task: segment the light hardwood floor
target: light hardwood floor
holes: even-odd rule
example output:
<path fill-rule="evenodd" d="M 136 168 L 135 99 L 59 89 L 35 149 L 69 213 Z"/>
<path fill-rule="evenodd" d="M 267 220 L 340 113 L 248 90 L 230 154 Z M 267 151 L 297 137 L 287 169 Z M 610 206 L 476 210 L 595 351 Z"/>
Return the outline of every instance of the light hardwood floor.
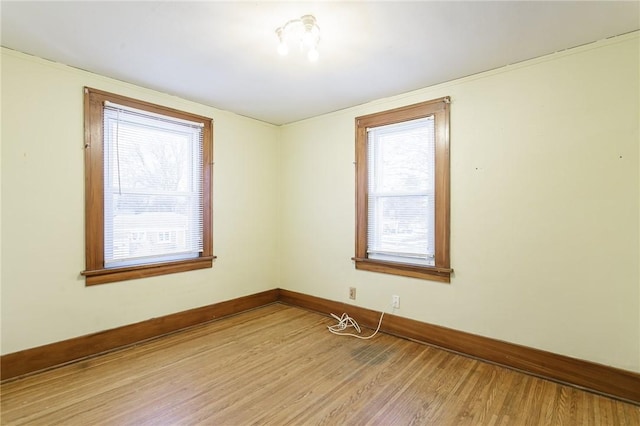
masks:
<path fill-rule="evenodd" d="M 3 384 L 0 391 L 2 425 L 206 425 L 293 424 L 357 425 L 364 424 L 398 425 L 640 425 L 640 407 L 610 399 L 417 343 L 382 334 L 370 340 L 333 336 L 325 328 L 336 321 L 318 314 L 280 304 L 273 304 L 129 348 Z"/>

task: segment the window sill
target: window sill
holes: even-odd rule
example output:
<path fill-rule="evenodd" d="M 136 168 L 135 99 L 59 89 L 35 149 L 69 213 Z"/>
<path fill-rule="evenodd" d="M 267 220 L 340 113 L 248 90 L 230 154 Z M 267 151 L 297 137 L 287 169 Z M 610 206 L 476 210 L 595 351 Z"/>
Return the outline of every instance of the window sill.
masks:
<path fill-rule="evenodd" d="M 191 259 L 178 261 L 117 268 L 90 270 L 81 271 L 81 275 L 86 277 L 85 283 L 87 286 L 129 280 L 169 274 L 213 267 L 214 256 L 207 256 Z"/>
<path fill-rule="evenodd" d="M 436 281 L 450 283 L 450 276 L 454 269 L 404 264 L 393 262 L 388 262 L 363 258 L 352 258 L 355 262 L 356 269 L 389 274 Z"/>

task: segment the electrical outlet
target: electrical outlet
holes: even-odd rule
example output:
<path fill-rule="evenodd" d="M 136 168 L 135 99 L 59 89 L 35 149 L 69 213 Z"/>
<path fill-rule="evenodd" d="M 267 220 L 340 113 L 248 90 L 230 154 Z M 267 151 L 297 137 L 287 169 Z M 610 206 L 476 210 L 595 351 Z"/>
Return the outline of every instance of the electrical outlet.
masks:
<path fill-rule="evenodd" d="M 356 288 L 354 287 L 349 287 L 349 299 L 355 300 L 356 298 Z"/>
<path fill-rule="evenodd" d="M 391 307 L 395 309 L 397 308 L 400 308 L 400 296 L 398 295 L 394 295 L 392 296 Z"/>

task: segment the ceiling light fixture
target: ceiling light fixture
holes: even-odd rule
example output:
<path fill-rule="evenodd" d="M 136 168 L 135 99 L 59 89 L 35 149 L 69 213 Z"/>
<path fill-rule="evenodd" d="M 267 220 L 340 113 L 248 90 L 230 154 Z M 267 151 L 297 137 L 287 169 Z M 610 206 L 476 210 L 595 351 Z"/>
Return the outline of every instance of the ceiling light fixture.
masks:
<path fill-rule="evenodd" d="M 317 61 L 319 54 L 317 50 L 320 38 L 320 30 L 317 24 L 316 19 L 313 15 L 304 15 L 298 19 L 291 20 L 275 30 L 279 40 L 279 44 L 277 50 L 280 55 L 287 55 L 289 50 L 289 45 L 295 43 L 299 44 L 301 52 L 306 52 L 308 60 L 312 62 Z"/>

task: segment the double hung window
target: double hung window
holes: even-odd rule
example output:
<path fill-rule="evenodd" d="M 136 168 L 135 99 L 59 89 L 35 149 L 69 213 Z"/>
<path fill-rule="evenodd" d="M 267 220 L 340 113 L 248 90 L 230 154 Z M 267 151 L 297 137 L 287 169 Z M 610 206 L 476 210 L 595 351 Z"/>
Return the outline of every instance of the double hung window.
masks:
<path fill-rule="evenodd" d="M 357 207 L 356 268 L 448 282 L 450 278 L 449 253 L 449 194 L 448 97 L 437 100 L 356 118 Z"/>
<path fill-rule="evenodd" d="M 212 263 L 211 220 L 211 120 L 206 118 L 91 89 L 85 89 L 86 241 L 87 285 L 210 267 Z"/>

